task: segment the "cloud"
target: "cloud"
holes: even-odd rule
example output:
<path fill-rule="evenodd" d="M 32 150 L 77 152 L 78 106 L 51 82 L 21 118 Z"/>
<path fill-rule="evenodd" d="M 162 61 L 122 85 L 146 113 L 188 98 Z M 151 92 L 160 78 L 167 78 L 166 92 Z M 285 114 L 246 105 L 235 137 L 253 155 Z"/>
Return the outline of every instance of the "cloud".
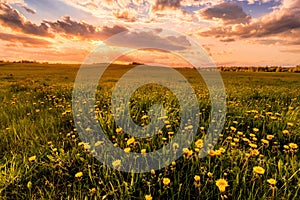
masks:
<path fill-rule="evenodd" d="M 26 10 L 28 13 L 34 14 L 37 12 L 35 10 L 28 7 L 24 5 L 21 7 Z"/>
<path fill-rule="evenodd" d="M 233 2 L 226 2 L 208 8 L 201 12 L 202 17 L 205 19 L 213 20 L 216 19 L 220 19 L 226 24 L 246 23 L 249 22 L 249 21 L 251 17 L 244 12 L 242 8 L 237 5 L 237 3 Z"/>
<path fill-rule="evenodd" d="M 47 46 L 51 44 L 49 41 L 41 39 L 35 38 L 30 37 L 22 35 L 15 35 L 4 33 L 0 33 L 0 39 L 6 41 L 8 41 L 14 43 L 20 43 L 25 47 L 43 47 Z"/>
<path fill-rule="evenodd" d="M 129 10 L 126 10 L 122 11 L 118 11 L 114 13 L 114 16 L 119 19 L 124 20 L 128 22 L 135 22 L 136 20 L 134 16 L 135 15 L 130 14 L 130 11 Z"/>
<path fill-rule="evenodd" d="M 260 38 L 264 38 L 278 36 L 278 38 L 283 37 L 287 40 L 289 44 L 299 44 L 299 40 L 296 33 L 299 33 L 300 29 L 300 0 L 284 0 L 280 7 L 272 12 L 268 14 L 257 19 L 252 19 L 250 23 L 244 24 L 240 23 L 240 24 L 213 27 L 206 31 L 202 31 L 199 35 L 206 37 L 224 38 L 228 38 L 228 37 L 237 39 Z"/>
<path fill-rule="evenodd" d="M 156 0 L 156 1 L 155 5 L 152 8 L 153 11 L 162 10 L 164 10 L 166 8 L 179 8 L 181 6 L 180 2 L 182 1 L 180 0 Z"/>
<path fill-rule="evenodd" d="M 73 37 L 79 37 L 82 39 L 88 39 L 86 40 L 94 39 L 98 39 L 102 40 L 107 38 L 113 35 L 128 30 L 125 27 L 117 25 L 110 27 L 104 26 L 100 31 L 98 27 L 97 27 L 84 22 L 79 22 L 71 20 L 71 16 L 65 16 L 61 19 L 63 20 L 58 20 L 55 22 L 47 21 L 43 21 L 50 26 L 52 31 L 60 34 L 64 34 L 64 36 L 68 38 Z"/>
<path fill-rule="evenodd" d="M 7 4 L 3 3 L 0 3 L 0 23 L 4 26 L 9 27 L 15 31 L 21 32 L 34 35 L 43 36 L 52 36 L 48 31 L 48 27 L 44 22 L 39 25 L 34 24 L 28 21 L 16 10 Z"/>
<path fill-rule="evenodd" d="M 185 36 L 163 36 L 159 35 L 161 31 L 161 29 L 157 29 L 153 31 L 142 31 L 126 32 L 122 35 L 120 37 L 112 38 L 109 40 L 104 42 L 109 42 L 109 44 L 114 45 L 133 48 L 138 48 L 142 45 L 143 46 L 147 46 L 148 48 L 157 49 L 163 48 L 170 51 L 183 50 L 188 49 L 191 45 L 190 43 Z"/>

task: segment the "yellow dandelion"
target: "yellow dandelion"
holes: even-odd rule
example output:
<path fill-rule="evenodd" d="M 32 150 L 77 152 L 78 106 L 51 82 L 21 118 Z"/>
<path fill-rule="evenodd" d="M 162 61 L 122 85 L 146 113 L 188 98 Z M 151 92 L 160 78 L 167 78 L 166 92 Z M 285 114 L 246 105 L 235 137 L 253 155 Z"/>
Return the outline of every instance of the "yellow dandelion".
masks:
<path fill-rule="evenodd" d="M 75 178 L 79 178 L 83 176 L 83 172 L 79 172 L 75 174 Z"/>
<path fill-rule="evenodd" d="M 119 133 L 117 134 L 122 133 L 122 128 L 117 128 L 116 131 L 116 133 Z"/>
<path fill-rule="evenodd" d="M 253 143 L 250 143 L 249 146 L 253 148 L 257 148 L 257 145 Z"/>
<path fill-rule="evenodd" d="M 216 181 L 216 185 L 219 189 L 221 193 L 225 192 L 226 187 L 228 187 L 229 186 L 227 181 L 224 179 L 219 179 Z"/>
<path fill-rule="evenodd" d="M 269 143 L 269 141 L 264 139 L 261 139 L 261 142 L 268 145 Z"/>
<path fill-rule="evenodd" d="M 272 140 L 274 137 L 274 135 L 268 135 L 265 137 L 269 140 Z"/>
<path fill-rule="evenodd" d="M 281 132 L 285 135 L 289 134 L 289 131 L 288 130 L 284 130 Z"/>
<path fill-rule="evenodd" d="M 198 148 L 202 148 L 203 146 L 203 140 L 202 139 L 198 139 L 195 143 L 196 147 Z"/>
<path fill-rule="evenodd" d="M 129 145 L 135 142 L 135 138 L 133 137 L 131 137 L 131 138 L 127 140 L 127 145 Z"/>
<path fill-rule="evenodd" d="M 219 147 L 219 151 L 222 153 L 225 153 L 226 150 L 222 147 L 220 149 Z"/>
<path fill-rule="evenodd" d="M 32 162 L 36 160 L 36 156 L 32 156 L 27 159 L 31 162 Z"/>
<path fill-rule="evenodd" d="M 211 156 L 215 156 L 215 151 L 213 150 L 211 150 L 207 153 Z"/>
<path fill-rule="evenodd" d="M 259 132 L 259 129 L 257 128 L 253 128 L 254 133 L 255 132 Z"/>
<path fill-rule="evenodd" d="M 289 146 L 287 145 L 282 146 L 286 149 L 289 149 Z"/>
<path fill-rule="evenodd" d="M 118 159 L 118 160 L 113 161 L 112 164 L 114 168 L 117 168 L 121 166 L 121 160 Z"/>
<path fill-rule="evenodd" d="M 213 173 L 209 172 L 207 174 L 210 179 L 213 175 Z"/>
<path fill-rule="evenodd" d="M 146 154 L 146 149 L 141 149 L 141 154 Z"/>
<path fill-rule="evenodd" d="M 170 184 L 170 179 L 168 178 L 163 178 L 163 183 L 166 187 L 167 186 Z"/>
<path fill-rule="evenodd" d="M 298 147 L 298 145 L 294 143 L 289 143 L 289 147 L 293 149 L 297 149 Z"/>
<path fill-rule="evenodd" d="M 149 194 L 150 195 L 145 195 L 145 200 L 152 200 L 152 196 Z"/>
<path fill-rule="evenodd" d="M 128 153 L 131 151 L 131 148 L 127 147 L 129 148 L 125 148 L 124 150 L 127 154 Z"/>
<path fill-rule="evenodd" d="M 261 153 L 257 150 L 255 149 L 251 151 L 251 154 L 256 156 L 260 154 Z"/>
<path fill-rule="evenodd" d="M 199 175 L 195 175 L 194 178 L 195 181 L 198 182 L 200 181 L 200 176 Z"/>
<path fill-rule="evenodd" d="M 251 137 L 256 137 L 256 135 L 251 133 L 250 136 Z"/>
<path fill-rule="evenodd" d="M 270 179 L 268 179 L 267 182 L 272 185 L 274 185 L 278 182 L 274 179 L 272 178 Z"/>
<path fill-rule="evenodd" d="M 259 166 L 255 166 L 254 168 L 253 166 L 253 171 L 257 174 L 262 174 L 260 175 L 264 174 L 265 170 L 265 169 Z"/>
<path fill-rule="evenodd" d="M 143 120 L 147 119 L 149 117 L 146 115 L 144 115 L 140 118 Z"/>

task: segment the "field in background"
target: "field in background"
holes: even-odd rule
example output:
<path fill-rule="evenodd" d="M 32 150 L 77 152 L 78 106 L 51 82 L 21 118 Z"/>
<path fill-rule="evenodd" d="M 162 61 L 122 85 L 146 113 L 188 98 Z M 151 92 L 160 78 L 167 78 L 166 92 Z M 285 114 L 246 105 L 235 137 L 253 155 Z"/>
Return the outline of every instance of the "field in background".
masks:
<path fill-rule="evenodd" d="M 185 149 L 185 155 L 164 169 L 142 174 L 123 173 L 112 169 L 100 163 L 87 152 L 88 146 L 80 141 L 73 123 L 71 104 L 73 84 L 79 65 L 60 65 L 15 63 L 17 64 L 0 64 L 0 199 L 143 199 L 149 195 L 156 199 L 295 199 L 299 199 L 300 177 L 299 147 L 300 143 L 300 73 L 228 72 L 221 72 L 227 93 L 227 114 L 226 123 L 219 142 L 207 158 L 199 159 L 197 153 L 201 147 L 201 141 L 208 126 L 210 107 L 207 88 L 194 69 L 178 69 L 190 82 L 197 93 L 200 105 L 200 126 L 195 143 L 189 149 Z M 147 152 L 160 147 L 173 138 L 172 134 L 178 125 L 177 115 L 170 112 L 166 121 L 167 128 L 155 138 L 144 141 L 136 139 L 133 143 L 127 143 L 129 136 L 118 132 L 110 114 L 105 113 L 109 108 L 110 93 L 114 85 L 123 74 L 134 66 L 115 66 L 108 69 L 100 83 L 101 87 L 98 96 L 100 102 L 96 110 L 101 121 L 107 123 L 104 127 L 112 141 L 122 148 L 132 151 L 141 152 L 144 148 Z M 132 111 L 136 122 L 142 124 L 142 116 L 147 116 L 147 100 L 144 96 L 156 90 L 164 98 L 164 89 L 157 87 L 146 87 L 134 94 Z M 178 114 L 178 110 L 172 103 L 176 102 L 176 98 L 170 94 L 166 106 Z M 225 179 L 228 183 L 224 191 L 215 184 L 218 179 Z M 146 146 L 149 142 L 153 146 Z"/>

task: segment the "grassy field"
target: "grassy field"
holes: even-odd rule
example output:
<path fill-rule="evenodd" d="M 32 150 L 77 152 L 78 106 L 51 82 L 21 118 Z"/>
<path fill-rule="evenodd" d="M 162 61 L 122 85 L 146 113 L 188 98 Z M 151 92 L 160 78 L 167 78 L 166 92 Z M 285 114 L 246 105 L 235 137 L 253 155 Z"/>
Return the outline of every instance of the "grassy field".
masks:
<path fill-rule="evenodd" d="M 200 77 L 191 69 L 178 69 L 190 82 L 197 94 L 200 107 L 200 123 L 195 142 L 189 149 L 185 149 L 182 157 L 163 169 L 139 174 L 120 172 L 100 163 L 88 152 L 89 146 L 81 142 L 73 122 L 72 111 L 72 89 L 79 65 L 19 64 L 0 64 L 0 199 L 199 199 L 291 199 L 298 200 L 300 195 L 300 156 L 299 152 L 300 138 L 300 73 L 221 72 L 227 93 L 227 113 L 225 126 L 217 144 L 207 157 L 201 159 L 197 156 L 202 147 L 202 140 L 208 127 L 210 115 L 210 102 L 207 88 Z M 131 112 L 136 124 L 150 123 L 143 120 L 143 116 L 147 116 L 150 103 L 163 102 L 168 111 L 164 129 L 155 137 L 143 140 L 137 138 L 132 142 L 128 142 L 129 135 L 121 132 L 117 127 L 110 112 L 109 101 L 112 89 L 120 77 L 133 66 L 111 66 L 100 81 L 100 86 L 95 110 L 99 120 L 109 138 L 118 146 L 131 152 L 151 151 L 158 149 L 171 140 L 178 127 L 178 116 L 179 110 L 175 95 L 159 86 L 145 86 L 132 95 Z M 157 97 L 152 95 L 154 90 Z"/>

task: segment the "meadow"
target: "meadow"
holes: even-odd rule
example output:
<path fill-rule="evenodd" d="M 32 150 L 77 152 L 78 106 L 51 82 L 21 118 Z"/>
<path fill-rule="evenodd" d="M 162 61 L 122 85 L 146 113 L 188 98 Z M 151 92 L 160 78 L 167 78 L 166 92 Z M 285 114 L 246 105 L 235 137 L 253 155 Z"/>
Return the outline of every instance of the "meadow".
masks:
<path fill-rule="evenodd" d="M 79 65 L 8 63 L 0 63 L 0 199 L 173 199 L 283 199 L 300 200 L 300 163 L 299 159 L 300 131 L 300 74 L 284 72 L 221 72 L 227 95 L 227 107 L 226 122 L 217 144 L 207 157 L 199 159 L 198 154 L 203 146 L 203 139 L 209 123 L 211 106 L 207 88 L 194 69 L 178 69 L 188 80 L 197 94 L 200 107 L 200 122 L 196 137 L 190 148 L 182 150 L 183 156 L 162 169 L 145 173 L 126 173 L 111 168 L 101 163 L 89 153 L 89 145 L 80 140 L 72 117 L 72 89 Z M 128 152 L 149 152 L 162 147 L 172 140 L 178 128 L 180 110 L 176 96 L 159 85 L 146 85 L 133 94 L 130 101 L 131 113 L 136 123 L 142 126 L 149 123 L 149 106 L 156 102 L 162 103 L 168 111 L 164 119 L 165 126 L 152 138 L 143 139 L 133 138 L 117 126 L 110 111 L 111 92 L 120 77 L 134 66 L 126 66 L 112 65 L 105 73 L 99 84 L 95 112 L 103 129 L 113 143 Z M 96 145 L 101 147 L 101 141 Z M 115 161 L 115 165 L 121 164 Z"/>

